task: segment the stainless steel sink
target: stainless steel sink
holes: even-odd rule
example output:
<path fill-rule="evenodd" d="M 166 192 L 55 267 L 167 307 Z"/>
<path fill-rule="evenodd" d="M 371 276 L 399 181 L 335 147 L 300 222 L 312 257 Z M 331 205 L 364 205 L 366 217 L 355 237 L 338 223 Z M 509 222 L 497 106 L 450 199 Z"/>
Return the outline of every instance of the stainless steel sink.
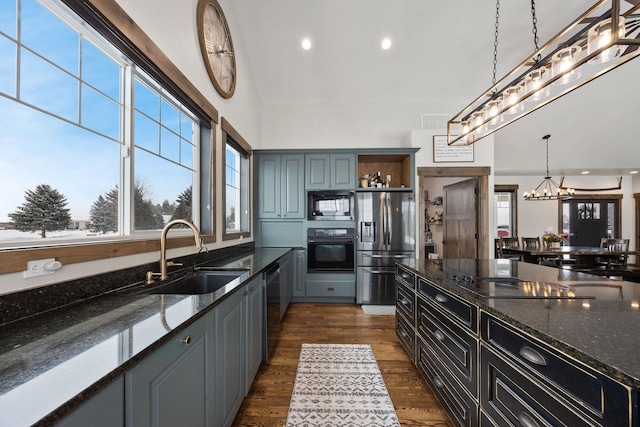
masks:
<path fill-rule="evenodd" d="M 183 294 L 188 295 L 212 293 L 226 285 L 246 273 L 246 270 L 198 270 L 193 273 L 164 284 L 151 288 L 145 291 L 146 293 L 157 294 Z"/>

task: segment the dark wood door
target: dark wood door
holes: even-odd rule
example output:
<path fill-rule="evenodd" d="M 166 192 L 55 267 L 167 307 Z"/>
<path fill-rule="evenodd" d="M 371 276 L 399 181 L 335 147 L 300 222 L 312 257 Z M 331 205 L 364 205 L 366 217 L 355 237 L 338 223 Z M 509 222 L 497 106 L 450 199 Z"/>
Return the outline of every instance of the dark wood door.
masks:
<path fill-rule="evenodd" d="M 463 259 L 468 258 L 473 259 L 477 258 L 478 251 L 477 242 L 477 179 L 473 178 L 443 187 L 443 259 Z"/>
<path fill-rule="evenodd" d="M 569 220 L 569 244 L 575 246 L 599 246 L 601 238 L 605 237 L 610 238 L 617 238 L 619 233 L 618 214 L 619 200 L 593 199 L 580 199 L 576 198 L 565 202 L 565 213 L 568 206 Z"/>

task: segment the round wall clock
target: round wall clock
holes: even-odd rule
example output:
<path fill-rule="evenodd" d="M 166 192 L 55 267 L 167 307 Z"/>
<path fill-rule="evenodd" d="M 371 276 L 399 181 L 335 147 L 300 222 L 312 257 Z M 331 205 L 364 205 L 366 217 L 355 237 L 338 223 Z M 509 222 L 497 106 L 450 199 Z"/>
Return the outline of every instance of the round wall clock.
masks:
<path fill-rule="evenodd" d="M 197 25 L 200 48 L 208 74 L 218 93 L 224 98 L 229 98 L 234 94 L 236 83 L 236 64 L 232 39 L 225 16 L 217 0 L 199 0 L 197 10 Z"/>

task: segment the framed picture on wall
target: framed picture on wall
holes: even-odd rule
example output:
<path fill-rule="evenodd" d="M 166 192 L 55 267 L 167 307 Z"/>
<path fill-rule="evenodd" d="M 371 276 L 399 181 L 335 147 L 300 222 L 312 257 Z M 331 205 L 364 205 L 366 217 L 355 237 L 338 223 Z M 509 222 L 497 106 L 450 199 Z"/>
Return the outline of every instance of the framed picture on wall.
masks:
<path fill-rule="evenodd" d="M 474 145 L 447 145 L 447 135 L 433 135 L 433 159 L 434 163 L 443 162 L 474 162 Z"/>

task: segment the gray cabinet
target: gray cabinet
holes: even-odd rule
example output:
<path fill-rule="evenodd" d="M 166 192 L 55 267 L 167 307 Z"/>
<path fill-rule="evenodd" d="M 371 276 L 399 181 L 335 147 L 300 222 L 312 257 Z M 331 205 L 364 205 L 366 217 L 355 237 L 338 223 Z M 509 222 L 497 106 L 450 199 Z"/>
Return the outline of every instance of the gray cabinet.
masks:
<path fill-rule="evenodd" d="M 211 414 L 212 407 L 207 400 L 210 380 L 207 376 L 207 341 L 204 321 L 199 321 L 188 327 L 159 349 L 137 365 L 125 375 L 126 392 L 125 409 L 127 426 L 141 426 L 206 425 L 207 419 Z"/>
<path fill-rule="evenodd" d="M 282 319 L 287 309 L 292 297 L 293 288 L 294 272 L 293 254 L 290 253 L 280 259 L 279 270 L 280 268 L 280 319 Z"/>
<path fill-rule="evenodd" d="M 120 377 L 84 404 L 55 425 L 58 427 L 84 427 L 88 426 L 97 427 L 124 427 L 125 418 L 124 413 L 124 378 Z"/>
<path fill-rule="evenodd" d="M 304 297 L 306 293 L 305 289 L 306 289 L 305 283 L 306 279 L 306 250 L 302 249 L 294 250 L 294 278 L 292 292 L 292 297 Z"/>
<path fill-rule="evenodd" d="M 230 426 L 244 398 L 245 384 L 244 380 L 246 337 L 244 325 L 245 296 L 243 291 L 238 291 L 230 296 L 214 309 L 214 324 L 215 332 L 214 336 L 215 372 L 215 421 L 214 426 Z"/>
<path fill-rule="evenodd" d="M 354 190 L 356 186 L 356 180 L 357 176 L 356 167 L 355 154 L 343 153 L 345 154 L 307 154 L 305 157 L 305 187 L 307 190 L 316 189 L 320 190 L 325 189 L 341 189 Z"/>
<path fill-rule="evenodd" d="M 264 304 L 263 295 L 264 290 L 262 276 L 257 276 L 248 283 L 245 288 L 246 296 L 246 346 L 245 395 L 248 393 L 262 361 L 263 349 L 263 308 Z"/>
<path fill-rule="evenodd" d="M 305 210 L 304 169 L 304 154 L 260 154 L 258 162 L 258 175 L 257 186 L 259 198 L 258 205 L 258 217 L 265 219 L 299 219 L 304 218 Z"/>

